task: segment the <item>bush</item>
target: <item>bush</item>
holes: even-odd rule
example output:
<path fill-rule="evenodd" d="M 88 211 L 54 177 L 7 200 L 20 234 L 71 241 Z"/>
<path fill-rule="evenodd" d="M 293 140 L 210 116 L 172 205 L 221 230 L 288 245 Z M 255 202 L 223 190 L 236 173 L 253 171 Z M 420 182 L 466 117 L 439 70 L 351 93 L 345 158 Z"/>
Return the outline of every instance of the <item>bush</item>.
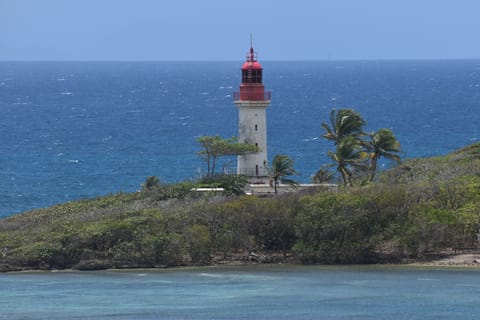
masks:
<path fill-rule="evenodd" d="M 245 193 L 244 189 L 248 182 L 248 180 L 245 176 L 239 175 L 217 175 L 213 177 L 206 177 L 200 180 L 196 187 L 215 188 L 224 188 L 226 195 L 241 195 Z"/>

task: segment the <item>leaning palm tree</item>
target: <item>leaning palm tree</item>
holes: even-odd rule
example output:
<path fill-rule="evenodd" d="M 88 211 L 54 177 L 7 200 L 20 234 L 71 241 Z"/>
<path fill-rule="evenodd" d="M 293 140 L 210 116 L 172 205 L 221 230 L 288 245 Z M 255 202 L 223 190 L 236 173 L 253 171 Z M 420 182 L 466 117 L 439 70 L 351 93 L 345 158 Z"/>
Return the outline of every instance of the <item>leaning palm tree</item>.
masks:
<path fill-rule="evenodd" d="M 296 175 L 297 173 L 293 167 L 295 161 L 286 155 L 276 155 L 273 160 L 271 169 L 268 170 L 273 180 L 275 193 L 278 194 L 278 186 L 280 182 L 285 183 L 291 185 L 296 185 L 297 183 L 293 180 L 285 178 L 287 176 Z"/>
<path fill-rule="evenodd" d="M 344 137 L 353 136 L 359 138 L 363 133 L 362 129 L 366 122 L 361 116 L 360 114 L 352 109 L 339 109 L 337 112 L 335 108 L 330 113 L 330 126 L 326 122 L 322 123 L 322 127 L 327 131 L 322 137 L 334 141 L 336 146 Z"/>
<path fill-rule="evenodd" d="M 396 138 L 391 130 L 383 128 L 378 130 L 377 132 L 368 134 L 370 137 L 370 141 L 366 141 L 364 146 L 370 153 L 370 159 L 371 163 L 370 166 L 371 172 L 370 181 L 373 181 L 376 171 L 378 159 L 381 157 L 396 161 L 397 163 L 401 163 L 401 157 L 393 153 L 397 152 L 401 152 L 400 148 L 400 144 Z"/>
<path fill-rule="evenodd" d="M 368 158 L 368 154 L 364 152 L 363 146 L 361 141 L 357 139 L 353 136 L 347 136 L 338 141 L 336 152 L 330 151 L 328 152 L 328 156 L 336 163 L 337 167 L 337 171 L 341 174 L 345 187 L 353 185 L 352 176 L 353 178 L 353 169 L 356 168 L 364 170 L 368 166 L 366 166 L 365 162 Z"/>

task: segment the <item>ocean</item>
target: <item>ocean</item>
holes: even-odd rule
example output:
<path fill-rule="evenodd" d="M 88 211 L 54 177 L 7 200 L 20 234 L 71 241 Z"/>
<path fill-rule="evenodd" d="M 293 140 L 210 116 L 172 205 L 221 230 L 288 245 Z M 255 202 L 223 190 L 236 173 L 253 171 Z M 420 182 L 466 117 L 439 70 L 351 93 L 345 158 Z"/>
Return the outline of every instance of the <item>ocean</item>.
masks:
<path fill-rule="evenodd" d="M 106 271 L 98 272 L 43 272 L 0 274 L 0 319 L 179 319 L 235 319 L 239 320 L 324 319 L 383 319 L 400 320 L 477 319 L 480 312 L 480 285 L 478 281 L 479 269 L 434 269 L 376 266 L 339 267 L 335 266 L 244 266 L 240 267 L 216 267 L 158 270 Z"/>
<path fill-rule="evenodd" d="M 237 111 L 232 97 L 241 80 L 240 68 L 243 61 L 233 62 L 0 62 L 0 217 L 57 203 L 123 191 L 137 191 L 148 176 L 154 175 L 167 183 L 197 178 L 206 169 L 196 152 L 200 150 L 195 138 L 204 135 L 218 135 L 229 137 L 237 135 Z M 355 108 L 367 121 L 366 131 L 372 131 L 385 127 L 393 130 L 402 146 L 404 158 L 442 155 L 480 139 L 480 60 L 460 60 L 456 61 L 334 61 L 312 62 L 263 62 L 265 87 L 272 92 L 272 102 L 267 111 L 269 160 L 276 154 L 286 154 L 293 158 L 299 175 L 297 181 L 306 182 L 323 164 L 330 163 L 326 153 L 333 148 L 331 142 L 322 139 L 321 123 L 327 121 L 332 108 Z M 235 168 L 235 159 L 228 159 L 219 168 Z M 381 167 L 389 167 L 389 162 L 382 162 Z"/>

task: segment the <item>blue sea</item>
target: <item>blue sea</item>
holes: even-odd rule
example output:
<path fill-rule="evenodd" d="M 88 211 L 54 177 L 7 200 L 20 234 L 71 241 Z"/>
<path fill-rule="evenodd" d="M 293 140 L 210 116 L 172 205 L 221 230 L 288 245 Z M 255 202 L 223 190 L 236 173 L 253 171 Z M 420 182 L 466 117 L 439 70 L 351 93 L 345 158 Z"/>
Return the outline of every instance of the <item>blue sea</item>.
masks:
<path fill-rule="evenodd" d="M 148 176 L 156 175 L 165 183 L 197 178 L 206 169 L 196 153 L 199 149 L 195 138 L 204 135 L 236 136 L 237 132 L 237 110 L 232 101 L 233 92 L 239 87 L 241 62 L 0 62 L 0 217 L 31 209 L 77 199 L 99 196 L 114 192 L 138 190 Z M 327 119 L 332 108 L 353 108 L 360 112 L 368 122 L 366 129 L 372 131 L 384 127 L 393 129 L 402 145 L 404 158 L 442 155 L 480 139 L 480 60 L 454 61 L 335 61 L 313 62 L 264 62 L 264 84 L 272 93 L 272 102 L 267 111 L 269 159 L 280 152 L 294 158 L 299 181 L 306 182 L 322 165 L 330 162 L 325 153 L 332 148 L 331 143 L 319 138 L 323 131 L 320 124 Z M 220 166 L 226 170 L 235 166 L 235 159 L 229 159 Z"/>
<path fill-rule="evenodd" d="M 362 319 L 429 320 L 448 319 L 477 320 L 480 313 L 480 296 L 479 269 L 432 269 L 389 267 L 334 267 L 271 266 L 267 267 L 244 266 L 244 267 L 218 267 L 185 269 L 85 272 L 44 272 L 12 274 L 0 274 L 0 319 L 173 319 L 243 319 L 247 320 L 314 319 Z"/>

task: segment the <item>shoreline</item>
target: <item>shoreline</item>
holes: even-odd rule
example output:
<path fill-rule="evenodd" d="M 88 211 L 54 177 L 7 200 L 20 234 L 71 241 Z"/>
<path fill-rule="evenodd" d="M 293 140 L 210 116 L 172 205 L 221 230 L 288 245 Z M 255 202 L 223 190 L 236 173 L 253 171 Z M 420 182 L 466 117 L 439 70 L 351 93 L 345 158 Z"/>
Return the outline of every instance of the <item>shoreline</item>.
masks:
<path fill-rule="evenodd" d="M 273 268 L 277 267 L 290 268 L 323 268 L 327 269 L 336 268 L 413 268 L 421 268 L 433 270 L 450 269 L 480 270 L 480 253 L 461 253 L 459 254 L 452 254 L 445 257 L 430 260 L 392 263 L 390 262 L 366 264 L 302 264 L 294 261 L 274 262 L 266 262 L 264 263 L 251 261 L 229 260 L 218 261 L 210 265 L 192 265 L 169 267 L 157 266 L 159 267 L 135 267 L 95 269 L 77 269 L 73 268 L 61 269 L 32 269 L 5 271 L 0 272 L 0 274 L 20 274 L 43 273 L 79 273 L 102 272 L 161 272 L 184 271 L 199 269 L 241 269 L 245 270 L 249 268 Z"/>
<path fill-rule="evenodd" d="M 480 268 L 480 254 L 474 253 L 461 253 L 455 254 L 448 255 L 444 257 L 427 261 L 420 261 L 411 263 L 411 265 L 418 266 L 446 267 L 457 267 Z"/>

